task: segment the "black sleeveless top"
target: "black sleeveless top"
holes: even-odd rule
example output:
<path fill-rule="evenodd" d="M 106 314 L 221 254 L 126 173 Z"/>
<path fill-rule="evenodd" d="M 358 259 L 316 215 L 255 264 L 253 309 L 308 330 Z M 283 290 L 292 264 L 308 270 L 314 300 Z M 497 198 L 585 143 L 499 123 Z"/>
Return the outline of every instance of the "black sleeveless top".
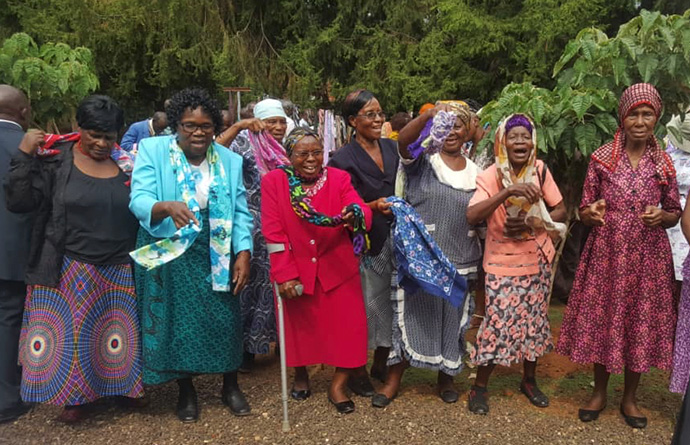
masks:
<path fill-rule="evenodd" d="M 127 184 L 129 178 L 120 169 L 117 176 L 110 178 L 97 178 L 86 175 L 75 165 L 67 182 L 65 193 L 66 230 L 65 235 L 65 255 L 76 260 L 86 263 L 102 265 L 123 264 L 131 261 L 128 253 L 134 249 L 138 227 L 138 221 L 128 209 L 130 189 Z"/>

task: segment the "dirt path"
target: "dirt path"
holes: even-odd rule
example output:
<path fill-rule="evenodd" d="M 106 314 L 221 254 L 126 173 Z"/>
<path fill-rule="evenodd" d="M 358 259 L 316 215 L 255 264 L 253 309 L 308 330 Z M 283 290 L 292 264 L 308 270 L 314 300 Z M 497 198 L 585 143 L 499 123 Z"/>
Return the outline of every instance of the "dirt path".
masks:
<path fill-rule="evenodd" d="M 222 404 L 219 397 L 221 376 L 207 376 L 196 379 L 202 411 L 200 422 L 188 425 L 182 424 L 175 418 L 176 384 L 165 385 L 150 389 L 151 404 L 137 411 L 120 408 L 110 401 L 95 404 L 91 418 L 79 426 L 65 426 L 54 421 L 60 409 L 42 405 L 17 422 L 0 426 L 0 444 L 230 444 L 271 443 L 294 444 L 437 444 L 445 443 L 486 444 L 670 444 L 675 416 L 681 398 L 668 392 L 666 374 L 656 371 L 644 376 L 640 392 L 641 406 L 649 417 L 649 426 L 644 430 L 634 430 L 626 426 L 617 410 L 623 385 L 620 376 L 612 376 L 608 408 L 597 422 L 583 425 L 577 418 L 578 404 L 585 399 L 590 389 L 590 368 L 575 365 L 557 354 L 549 354 L 542 360 L 538 372 L 542 388 L 551 398 L 551 408 L 541 409 L 533 408 L 517 390 L 520 378 L 520 367 L 499 369 L 490 384 L 491 410 L 488 416 L 476 416 L 467 411 L 465 394 L 455 405 L 445 405 L 435 394 L 433 385 L 436 378 L 434 372 L 412 369 L 406 374 L 401 393 L 391 406 L 383 410 L 371 408 L 368 399 L 355 397 L 356 412 L 347 416 L 339 416 L 325 398 L 332 369 L 317 367 L 311 368 L 313 396 L 305 402 L 290 402 L 292 431 L 286 434 L 281 432 L 280 378 L 278 360 L 273 356 L 259 357 L 254 373 L 241 376 L 241 384 L 252 406 L 253 415 L 243 418 L 233 417 Z M 464 392 L 469 388 L 471 370 L 466 370 L 456 378 L 458 389 Z M 559 325 L 562 308 L 552 308 L 554 327 Z"/>

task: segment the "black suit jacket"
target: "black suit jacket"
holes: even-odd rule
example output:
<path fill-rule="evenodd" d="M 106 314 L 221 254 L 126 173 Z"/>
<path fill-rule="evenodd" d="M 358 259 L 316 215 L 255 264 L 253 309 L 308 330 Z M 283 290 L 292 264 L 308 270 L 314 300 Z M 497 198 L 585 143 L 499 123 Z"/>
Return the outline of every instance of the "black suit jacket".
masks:
<path fill-rule="evenodd" d="M 365 203 L 384 197 L 395 195 L 395 184 L 399 160 L 397 145 L 395 141 L 383 138 L 379 139 L 379 143 L 383 160 L 384 170 L 382 171 L 368 154 L 353 137 L 351 142 L 342 147 L 330 158 L 329 165 L 346 171 L 350 174 L 353 186 Z M 374 256 L 380 253 L 390 233 L 390 225 L 393 220 L 393 216 L 387 216 L 374 212 L 372 227 L 369 233 L 371 245 L 369 254 Z"/>
<path fill-rule="evenodd" d="M 28 260 L 30 243 L 34 214 L 30 213 L 19 214 L 10 212 L 5 205 L 5 193 L 4 188 L 0 187 L 0 280 L 24 281 L 26 267 Z M 19 145 L 24 135 L 24 131 L 19 126 L 12 123 L 0 121 L 0 175 L 1 179 L 0 183 L 4 183 L 8 172 L 11 158 L 18 150 Z"/>

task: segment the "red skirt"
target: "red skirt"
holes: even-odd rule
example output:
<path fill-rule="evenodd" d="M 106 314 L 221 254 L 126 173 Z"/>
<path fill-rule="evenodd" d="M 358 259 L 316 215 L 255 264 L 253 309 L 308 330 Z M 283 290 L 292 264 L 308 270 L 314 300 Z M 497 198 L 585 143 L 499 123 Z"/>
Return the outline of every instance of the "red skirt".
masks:
<path fill-rule="evenodd" d="M 360 277 L 356 275 L 326 293 L 317 279 L 313 295 L 305 294 L 293 300 L 284 299 L 285 343 L 287 365 L 293 367 L 322 364 L 345 368 L 355 368 L 365 365 L 367 361 L 367 321 Z"/>

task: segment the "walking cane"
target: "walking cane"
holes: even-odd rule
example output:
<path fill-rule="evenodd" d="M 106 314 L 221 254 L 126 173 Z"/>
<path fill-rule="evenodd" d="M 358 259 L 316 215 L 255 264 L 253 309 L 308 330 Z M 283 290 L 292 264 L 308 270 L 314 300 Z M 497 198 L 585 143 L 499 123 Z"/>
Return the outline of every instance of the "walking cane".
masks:
<path fill-rule="evenodd" d="M 282 432 L 290 432 L 290 427 L 288 413 L 288 401 L 287 378 L 286 352 L 285 343 L 285 335 L 284 318 L 282 298 L 279 293 L 278 283 L 274 281 L 274 289 L 277 300 L 279 340 L 281 375 L 282 395 L 283 413 L 283 417 Z"/>

